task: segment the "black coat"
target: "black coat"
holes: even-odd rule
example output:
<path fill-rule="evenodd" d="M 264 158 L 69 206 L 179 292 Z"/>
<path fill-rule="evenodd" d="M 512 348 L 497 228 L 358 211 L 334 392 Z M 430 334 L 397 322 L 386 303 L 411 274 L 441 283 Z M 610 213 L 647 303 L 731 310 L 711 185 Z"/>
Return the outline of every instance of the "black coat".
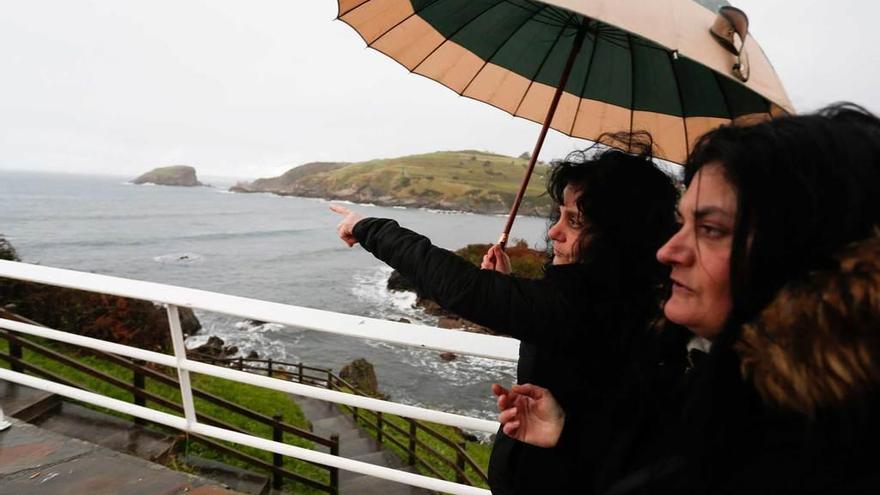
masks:
<path fill-rule="evenodd" d="M 517 382 L 536 384 L 550 389 L 567 411 L 588 410 L 592 419 L 606 411 L 597 405 L 607 404 L 619 393 L 621 377 L 632 375 L 620 372 L 631 360 L 633 340 L 644 334 L 649 320 L 658 311 L 651 295 L 624 290 L 625 283 L 597 267 L 578 264 L 547 267 L 544 279 L 524 279 L 478 268 L 453 253 L 435 246 L 425 237 L 401 227 L 392 220 L 369 218 L 356 223 L 353 234 L 364 248 L 398 271 L 416 286 L 420 293 L 461 316 L 498 332 L 521 340 Z M 493 449 L 489 471 L 490 485 L 494 494 L 566 493 L 574 480 L 581 481 L 592 474 L 574 465 L 572 458 L 556 449 L 536 448 L 511 439 L 499 431 Z M 605 444 L 594 443 L 590 450 L 599 453 Z"/>
<path fill-rule="evenodd" d="M 612 457 L 633 459 L 616 472 L 618 479 L 606 486 L 605 495 L 667 494 L 848 494 L 880 492 L 880 471 L 876 468 L 880 443 L 880 236 L 849 246 L 839 254 L 839 265 L 815 271 L 783 288 L 755 320 L 741 327 L 724 331 L 705 361 L 692 372 L 684 375 L 675 388 L 680 403 L 671 402 L 653 429 L 643 419 L 631 428 L 654 432 L 625 447 L 626 454 Z M 579 445 L 573 433 L 565 431 L 568 448 L 576 452 Z"/>

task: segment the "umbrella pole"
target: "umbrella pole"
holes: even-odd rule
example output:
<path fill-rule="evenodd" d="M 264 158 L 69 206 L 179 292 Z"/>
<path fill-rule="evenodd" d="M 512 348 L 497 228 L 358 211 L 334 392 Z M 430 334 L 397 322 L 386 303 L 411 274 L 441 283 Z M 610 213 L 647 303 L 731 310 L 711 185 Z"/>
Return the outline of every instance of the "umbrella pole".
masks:
<path fill-rule="evenodd" d="M 532 152 L 526 172 L 517 195 L 511 208 L 506 224 L 498 242 L 503 250 L 506 246 L 509 234 L 528 185 L 547 133 L 573 66 L 587 32 L 586 24 L 582 24 L 575 37 L 573 45 L 554 95 L 537 141 Z"/>

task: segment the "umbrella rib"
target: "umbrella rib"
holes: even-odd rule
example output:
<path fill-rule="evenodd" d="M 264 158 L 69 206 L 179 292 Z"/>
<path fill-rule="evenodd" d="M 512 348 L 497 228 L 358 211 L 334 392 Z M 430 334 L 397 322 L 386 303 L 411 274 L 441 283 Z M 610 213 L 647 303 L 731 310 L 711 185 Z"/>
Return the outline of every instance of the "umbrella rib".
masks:
<path fill-rule="evenodd" d="M 525 1 L 531 6 L 536 7 L 540 4 L 539 10 L 530 9 L 520 3 L 509 0 L 504 0 L 504 2 L 518 8 L 532 12 L 536 14 L 533 18 L 535 21 L 545 25 L 556 26 L 564 25 L 569 19 L 563 11 L 559 9 L 551 8 L 547 7 L 552 7 L 542 2 L 536 2 L 529 0 Z M 556 24 L 536 18 L 541 13 L 545 14 L 548 18 L 557 22 Z"/>
<path fill-rule="evenodd" d="M 420 12 L 432 6 L 442 0 L 434 0 L 429 3 L 422 6 L 419 10 L 415 10 L 404 18 L 390 27 L 384 32 L 377 37 L 372 41 L 367 44 L 368 47 L 372 47 L 372 45 L 381 39 L 387 34 L 414 16 L 418 16 Z"/>
<path fill-rule="evenodd" d="M 364 1 L 353 7 L 344 13 L 339 12 L 337 16 L 337 19 L 341 19 L 342 16 L 347 15 L 352 12 L 356 10 L 362 6 L 370 2 L 372 0 L 364 0 Z"/>
<path fill-rule="evenodd" d="M 686 111 L 685 108 L 684 98 L 679 80 L 679 77 L 675 65 L 675 59 L 672 52 L 666 51 L 667 56 L 670 62 L 671 67 L 676 88 L 679 99 L 682 118 L 682 124 L 684 129 L 685 151 L 685 161 L 690 152 L 690 140 L 688 131 Z"/>
<path fill-rule="evenodd" d="M 537 11 L 535 11 L 531 17 L 527 17 L 524 22 L 513 31 L 504 42 L 499 45 L 495 50 L 487 59 L 483 60 L 483 64 L 481 67 L 468 82 L 459 94 L 464 94 L 482 71 L 488 64 L 509 41 L 511 39 L 526 25 L 539 14 L 541 10 L 546 9 L 546 4 Z"/>
<path fill-rule="evenodd" d="M 504 2 L 497 2 L 492 4 L 487 8 L 483 10 L 464 23 L 448 36 L 445 37 L 443 42 L 438 45 L 434 48 L 420 61 L 409 72 L 413 72 L 442 46 L 451 40 L 457 34 L 471 23 L 477 20 L 477 19 Z"/>
<path fill-rule="evenodd" d="M 579 110 L 582 102 L 585 96 L 584 95 L 591 72 L 595 55 L 599 41 L 598 30 L 598 25 L 594 34 L 593 45 L 591 50 L 585 77 L 580 91 L 578 103 L 570 130 L 568 135 L 572 137 L 579 114 Z"/>
<path fill-rule="evenodd" d="M 520 108 L 531 88 L 534 82 L 534 80 L 538 75 L 554 50 L 562 36 L 568 26 L 567 22 L 560 30 L 553 44 L 538 67 L 534 74 L 530 79 L 526 90 L 523 94 L 513 113 L 514 117 L 518 113 Z M 568 20 L 574 17 L 573 13 Z"/>

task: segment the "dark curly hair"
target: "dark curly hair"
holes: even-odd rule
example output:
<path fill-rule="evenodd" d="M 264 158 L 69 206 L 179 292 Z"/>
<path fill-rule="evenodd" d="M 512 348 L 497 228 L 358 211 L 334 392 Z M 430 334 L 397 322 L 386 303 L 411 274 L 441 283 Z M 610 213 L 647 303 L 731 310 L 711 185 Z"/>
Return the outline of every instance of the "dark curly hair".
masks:
<path fill-rule="evenodd" d="M 582 232 L 576 253 L 578 262 L 593 265 L 610 277 L 633 290 L 656 288 L 667 283 L 669 269 L 656 261 L 655 253 L 669 238 L 676 229 L 675 208 L 679 195 L 674 179 L 659 169 L 652 159 L 652 138 L 647 132 L 604 134 L 593 147 L 569 154 L 566 159 L 555 163 L 548 177 L 547 192 L 557 205 L 563 204 L 563 193 L 566 186 L 570 186 L 582 192 L 577 201 L 577 208 L 587 222 L 587 228 Z M 632 152 L 628 153 L 611 147 L 622 143 Z M 555 224 L 559 217 L 558 208 L 550 217 Z"/>
<path fill-rule="evenodd" d="M 735 334 L 743 323 L 756 317 L 785 283 L 803 278 L 812 270 L 827 268 L 834 262 L 834 254 L 849 242 L 866 238 L 880 221 L 880 119 L 861 107 L 850 103 L 841 103 L 829 106 L 813 114 L 783 117 L 750 126 L 727 125 L 709 132 L 699 139 L 686 165 L 685 183 L 689 184 L 702 166 L 715 163 L 720 165 L 727 179 L 737 192 L 737 216 L 734 227 L 730 268 L 733 309 L 726 326 Z"/>

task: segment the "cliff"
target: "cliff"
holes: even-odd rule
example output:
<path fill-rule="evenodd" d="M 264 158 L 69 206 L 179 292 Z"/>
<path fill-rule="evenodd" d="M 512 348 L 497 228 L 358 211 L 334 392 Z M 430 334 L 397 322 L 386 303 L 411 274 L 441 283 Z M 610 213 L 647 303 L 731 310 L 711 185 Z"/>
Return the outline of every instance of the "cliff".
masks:
<path fill-rule="evenodd" d="M 497 214 L 507 213 L 514 199 L 527 165 L 527 159 L 477 151 L 466 150 L 439 152 L 354 163 L 314 162 L 295 167 L 279 177 L 259 179 L 249 183 L 240 183 L 229 190 L 236 192 L 268 192 L 276 194 L 350 201 L 358 203 L 370 203 L 385 206 L 403 206 Z M 540 163 L 536 168 L 520 210 L 522 214 L 543 216 L 549 213 L 550 201 L 543 193 L 547 165 Z"/>
<path fill-rule="evenodd" d="M 189 187 L 202 186 L 203 184 L 198 181 L 195 170 L 192 166 L 179 165 L 175 166 L 163 167 L 156 168 L 138 177 L 132 181 L 135 184 L 143 184 L 150 183 L 160 185 L 178 186 Z"/>

